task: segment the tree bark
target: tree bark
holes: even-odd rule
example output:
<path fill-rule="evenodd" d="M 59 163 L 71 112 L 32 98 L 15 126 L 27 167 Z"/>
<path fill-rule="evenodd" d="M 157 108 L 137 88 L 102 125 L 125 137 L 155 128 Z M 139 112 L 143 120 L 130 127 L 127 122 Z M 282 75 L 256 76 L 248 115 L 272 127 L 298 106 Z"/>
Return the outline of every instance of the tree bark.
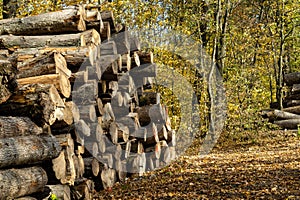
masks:
<path fill-rule="evenodd" d="M 44 191 L 43 190 L 48 180 L 46 172 L 40 167 L 29 167 L 31 168 L 15 169 L 1 170 L 0 173 L 0 199 L 4 199 L 3 200 L 11 198 L 15 198 L 23 196 L 32 194 L 32 193 Z"/>
<path fill-rule="evenodd" d="M 58 142 L 54 137 L 48 136 L 20 136 L 18 137 L 8 138 L 4 138 L 0 139 L 0 147 L 2 147 L 0 150 L 0 168 L 26 164 L 33 164 L 41 161 L 48 160 L 54 158 L 58 156 L 61 150 L 61 148 Z"/>
<path fill-rule="evenodd" d="M 90 64 L 95 63 L 96 58 L 100 52 L 99 53 L 96 47 L 97 46 L 91 45 L 90 46 L 74 47 L 55 47 L 37 48 L 33 48 L 19 49 L 12 54 L 12 57 L 16 57 L 17 62 L 21 62 L 20 66 L 22 66 L 24 61 L 31 58 L 32 59 L 36 57 L 38 57 L 44 54 L 52 52 L 60 53 L 65 59 L 67 63 L 68 68 L 75 74 L 86 60 L 86 64 Z"/>
<path fill-rule="evenodd" d="M 35 35 L 50 34 L 71 32 L 75 32 L 87 30 L 86 29 L 85 23 L 83 19 L 83 9 L 80 7 L 76 9 L 67 9 L 59 11 L 46 13 L 34 16 L 30 16 L 19 19 L 20 18 L 15 18 L 7 19 L 0 21 L 0 35 L 6 34 L 21 35 Z"/>
<path fill-rule="evenodd" d="M 297 129 L 299 124 L 300 124 L 300 119 L 289 119 L 285 120 L 275 121 L 274 124 L 276 124 L 280 126 L 281 128 L 288 129 Z"/>
<path fill-rule="evenodd" d="M 82 32 L 83 33 L 70 34 L 50 35 L 52 36 L 47 35 L 43 36 L 39 35 L 40 36 L 18 36 L 6 35 L 0 36 L 0 49 L 7 49 L 14 48 L 12 49 L 21 48 L 26 48 L 49 47 L 56 47 L 77 46 L 88 46 L 92 44 L 97 45 L 99 45 L 101 42 L 100 36 L 98 32 L 93 29 L 92 29 Z"/>
<path fill-rule="evenodd" d="M 38 135 L 42 133 L 43 132 L 42 128 L 39 127 L 34 123 L 27 117 L 10 117 L 0 116 L 0 138 L 4 138 L 20 136 L 34 135 Z"/>

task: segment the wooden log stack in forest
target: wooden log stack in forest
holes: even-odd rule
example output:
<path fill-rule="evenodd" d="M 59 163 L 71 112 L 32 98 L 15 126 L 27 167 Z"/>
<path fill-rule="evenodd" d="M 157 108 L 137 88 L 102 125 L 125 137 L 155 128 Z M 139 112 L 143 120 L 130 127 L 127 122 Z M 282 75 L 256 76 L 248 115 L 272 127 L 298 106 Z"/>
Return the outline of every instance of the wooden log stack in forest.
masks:
<path fill-rule="evenodd" d="M 139 40 L 128 33 L 124 25 L 115 24 L 113 13 L 109 11 L 102 11 L 96 6 L 76 6 L 60 11 L 22 18 L 0 20 L 0 162 L 0 199 L 16 199 L 22 197 L 30 199 L 46 199 L 53 193 L 60 199 L 92 199 L 95 191 L 113 187 L 114 183 L 134 174 L 141 175 L 145 172 L 169 163 L 175 156 L 175 135 L 169 124 L 170 120 L 165 106 L 161 104 L 159 94 L 149 90 L 149 84 L 156 75 L 157 67 L 153 61 L 153 53 L 140 51 Z"/>
<path fill-rule="evenodd" d="M 289 73 L 284 75 L 284 82 L 288 92 L 287 93 L 283 100 L 283 108 L 282 110 L 274 109 L 264 110 L 263 113 L 263 117 L 268 118 L 272 123 L 276 124 L 282 128 L 287 129 L 297 129 L 300 124 L 300 72 L 295 72 L 293 73 Z"/>

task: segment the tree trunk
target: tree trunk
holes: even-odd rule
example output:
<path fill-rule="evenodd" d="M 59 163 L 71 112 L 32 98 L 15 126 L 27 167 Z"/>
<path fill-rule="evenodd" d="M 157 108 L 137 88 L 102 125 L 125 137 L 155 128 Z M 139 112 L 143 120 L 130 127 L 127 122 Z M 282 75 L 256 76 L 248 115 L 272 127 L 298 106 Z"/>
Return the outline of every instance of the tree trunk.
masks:
<path fill-rule="evenodd" d="M 18 5 L 17 0 L 3 0 L 3 9 L 2 13 L 3 19 L 14 18 L 16 17 L 17 13 L 17 8 L 18 10 L 17 3 Z"/>
<path fill-rule="evenodd" d="M 42 168 L 38 167 L 29 167 L 31 168 L 15 169 L 1 170 L 0 173 L 0 199 L 4 199 L 2 200 L 19 197 L 32 194 L 32 193 L 39 192 L 43 191 L 48 179 L 46 173 Z"/>
<path fill-rule="evenodd" d="M 10 117 L 0 116 L 0 138 L 4 138 L 20 136 L 37 135 L 41 134 L 43 132 L 42 128 L 39 127 L 28 118 L 26 117 Z"/>
<path fill-rule="evenodd" d="M 295 72 L 293 73 L 289 73 L 284 75 L 284 82 L 285 82 L 287 86 L 293 86 L 291 85 L 300 83 L 300 72 Z"/>
<path fill-rule="evenodd" d="M 285 120 L 275 121 L 274 124 L 276 124 L 280 126 L 281 128 L 288 129 L 297 129 L 299 124 L 300 124 L 300 119 L 289 119 Z"/>
<path fill-rule="evenodd" d="M 30 16 L 19 19 L 20 18 L 15 18 L 7 19 L 0 21 L 0 35 L 6 34 L 21 35 L 35 35 L 50 34 L 72 32 L 85 31 L 86 29 L 85 23 L 83 19 L 83 11 L 82 7 L 75 9 L 66 9 L 61 11 L 51 12 L 34 16 Z"/>
<path fill-rule="evenodd" d="M 2 147 L 0 150 L 0 168 L 26 164 L 33 164 L 42 161 L 51 159 L 57 157 L 61 151 L 61 147 L 56 139 L 50 136 L 20 136 L 18 137 L 8 138 L 4 138 L 0 139 L 0 147 Z"/>

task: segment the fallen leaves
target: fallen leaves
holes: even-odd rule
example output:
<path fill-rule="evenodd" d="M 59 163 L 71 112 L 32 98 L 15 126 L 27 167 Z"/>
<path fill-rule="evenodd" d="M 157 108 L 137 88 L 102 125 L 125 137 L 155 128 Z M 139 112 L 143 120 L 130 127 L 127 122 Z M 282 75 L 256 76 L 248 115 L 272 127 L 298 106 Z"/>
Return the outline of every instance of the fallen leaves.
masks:
<path fill-rule="evenodd" d="M 201 159 L 197 156 L 182 156 L 168 167 L 149 173 L 136 181 L 129 179 L 125 184 L 119 184 L 109 193 L 104 191 L 99 194 L 99 199 L 300 199 L 300 139 L 296 137 L 283 137 L 274 144 L 273 140 L 265 141 L 270 145 L 250 146 L 237 148 L 227 151 L 225 146 L 223 149 L 217 148 L 209 155 Z"/>

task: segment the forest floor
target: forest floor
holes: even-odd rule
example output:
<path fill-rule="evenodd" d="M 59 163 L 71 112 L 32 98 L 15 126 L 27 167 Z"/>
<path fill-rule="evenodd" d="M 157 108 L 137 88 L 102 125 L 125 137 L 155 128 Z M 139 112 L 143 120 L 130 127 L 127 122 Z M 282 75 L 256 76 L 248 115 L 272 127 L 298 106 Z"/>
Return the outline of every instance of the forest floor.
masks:
<path fill-rule="evenodd" d="M 197 155 L 198 149 L 197 142 L 187 151 L 185 155 L 180 157 L 170 165 L 162 169 L 147 173 L 141 178 L 133 177 L 129 179 L 124 183 L 118 183 L 112 189 L 112 191 L 103 191 L 99 194 L 101 199 L 208 199 L 300 199 L 300 138 L 296 132 L 286 131 L 272 131 L 257 133 L 254 137 L 251 135 L 242 141 L 235 141 L 229 137 L 221 137 L 218 143 L 211 153 L 202 159 Z"/>

